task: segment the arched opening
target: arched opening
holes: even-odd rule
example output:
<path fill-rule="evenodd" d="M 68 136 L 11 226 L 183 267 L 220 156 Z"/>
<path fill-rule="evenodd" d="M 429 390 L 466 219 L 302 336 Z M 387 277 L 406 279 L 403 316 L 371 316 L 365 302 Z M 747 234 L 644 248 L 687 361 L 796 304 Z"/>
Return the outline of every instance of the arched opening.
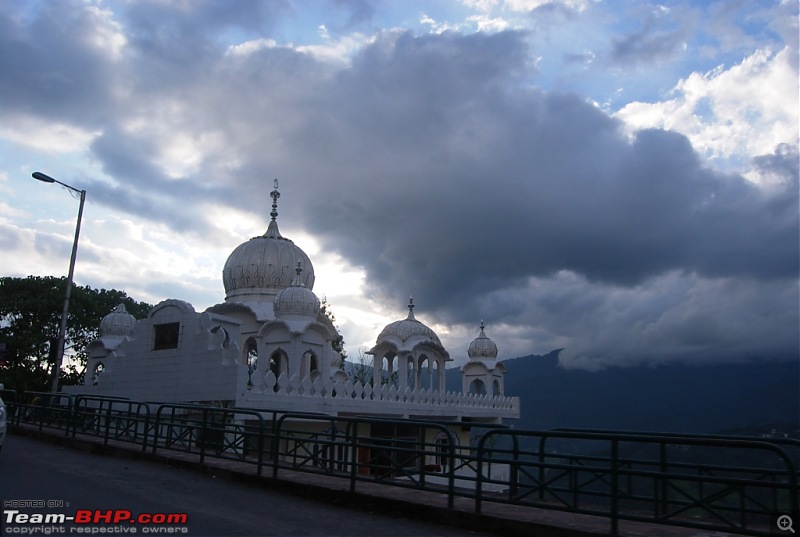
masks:
<path fill-rule="evenodd" d="M 105 368 L 104 364 L 102 362 L 98 362 L 93 369 L 92 378 L 92 384 L 97 386 L 99 379 L 100 375 L 102 374 Z"/>
<path fill-rule="evenodd" d="M 442 375 L 442 371 L 438 360 L 432 360 L 431 367 L 431 386 L 433 390 L 439 392 L 443 391 L 444 379 L 440 376 Z"/>
<path fill-rule="evenodd" d="M 499 380 L 495 379 L 493 382 L 493 395 L 497 396 L 498 395 L 502 395 L 502 389 Z"/>
<path fill-rule="evenodd" d="M 484 383 L 481 379 L 474 379 L 469 386 L 469 394 L 484 395 L 486 394 L 486 387 Z"/>
<path fill-rule="evenodd" d="M 431 360 L 425 355 L 420 355 L 417 378 L 418 380 L 417 384 L 418 389 L 429 389 L 431 385 Z"/>
<path fill-rule="evenodd" d="M 413 356 L 406 357 L 406 386 L 412 390 L 416 388 L 416 376 L 417 370 Z"/>
<path fill-rule="evenodd" d="M 380 385 L 388 384 L 390 386 L 399 387 L 398 382 L 399 378 L 398 373 L 395 368 L 395 361 L 396 355 L 393 353 L 388 353 L 383 355 L 382 359 L 373 366 L 380 369 L 374 373 L 376 378 L 380 380 Z"/>
<path fill-rule="evenodd" d="M 288 364 L 288 360 L 285 354 L 280 350 L 273 352 L 269 360 L 269 370 L 275 377 L 277 381 L 284 372 L 287 376 L 289 375 Z M 279 391 L 279 386 L 276 381 L 274 391 Z"/>
<path fill-rule="evenodd" d="M 251 372 L 257 370 L 258 349 L 257 342 L 255 338 L 251 337 L 245 341 L 244 349 L 243 350 L 245 358 L 245 362 Z"/>
<path fill-rule="evenodd" d="M 303 355 L 302 371 L 307 372 L 309 377 L 313 380 L 320 375 L 319 366 L 319 361 L 315 353 L 309 349 Z"/>

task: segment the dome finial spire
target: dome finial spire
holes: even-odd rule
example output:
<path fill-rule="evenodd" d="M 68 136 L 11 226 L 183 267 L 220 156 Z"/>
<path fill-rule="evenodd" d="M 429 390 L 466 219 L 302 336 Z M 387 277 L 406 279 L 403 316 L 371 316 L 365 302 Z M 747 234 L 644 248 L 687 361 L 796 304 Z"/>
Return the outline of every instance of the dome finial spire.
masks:
<path fill-rule="evenodd" d="M 274 223 L 278 215 L 277 208 L 277 201 L 280 196 L 280 192 L 278 190 L 278 179 L 276 178 L 273 185 L 274 187 L 273 191 L 270 194 L 273 200 L 272 205 L 272 210 L 270 213 L 271 219 Z"/>
<path fill-rule="evenodd" d="M 415 306 L 413 302 L 413 296 L 410 296 L 409 300 L 409 304 L 408 306 L 409 312 L 407 318 L 408 319 L 415 319 L 413 312 L 413 310 Z"/>
<path fill-rule="evenodd" d="M 292 283 L 292 286 L 299 287 L 304 287 L 301 275 L 303 271 L 302 266 L 300 261 L 298 261 L 295 269 L 296 275 Z"/>

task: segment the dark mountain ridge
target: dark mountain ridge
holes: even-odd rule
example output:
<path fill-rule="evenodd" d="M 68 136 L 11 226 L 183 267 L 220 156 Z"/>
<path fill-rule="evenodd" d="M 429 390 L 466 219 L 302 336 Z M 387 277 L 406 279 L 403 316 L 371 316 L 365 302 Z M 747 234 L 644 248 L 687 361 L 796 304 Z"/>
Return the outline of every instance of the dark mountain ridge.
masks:
<path fill-rule="evenodd" d="M 621 368 L 609 368 L 594 372 L 560 367 L 557 350 L 545 355 L 532 355 L 506 360 L 505 394 L 521 398 L 521 418 L 507 423 L 521 429 L 545 429 L 569 427 L 661 432 L 700 433 L 718 433 L 747 430 L 751 434 L 786 434 L 800 438 L 800 362 L 760 362 L 702 365 L 670 364 Z M 454 369 L 447 372 L 448 389 L 461 390 L 460 371 Z"/>

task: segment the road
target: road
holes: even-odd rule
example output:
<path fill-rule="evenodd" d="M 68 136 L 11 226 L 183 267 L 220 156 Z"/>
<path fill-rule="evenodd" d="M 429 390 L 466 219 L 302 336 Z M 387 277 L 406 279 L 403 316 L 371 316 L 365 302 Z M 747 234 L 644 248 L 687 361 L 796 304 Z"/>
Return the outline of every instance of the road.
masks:
<path fill-rule="evenodd" d="M 165 464 L 99 455 L 57 446 L 22 436 L 10 435 L 0 453 L 0 496 L 4 511 L 0 527 L 1 535 L 75 534 L 80 530 L 92 530 L 117 534 L 132 533 L 139 535 L 157 530 L 198 537 L 205 536 L 314 536 L 403 537 L 407 536 L 486 537 L 490 535 L 406 519 L 389 517 L 358 510 L 328 505 L 267 489 L 214 477 L 194 471 L 174 468 Z M 128 511 L 135 517 L 141 514 L 187 514 L 187 522 L 161 525 L 130 523 L 126 520 L 116 525 L 103 523 L 78 525 L 68 522 L 59 524 L 57 519 L 37 520 L 29 515 L 62 514 L 73 517 L 79 510 L 96 510 L 118 512 L 121 517 Z M 25 504 L 30 500 L 43 501 L 44 506 Z M 48 508 L 47 501 L 55 501 L 54 506 Z"/>

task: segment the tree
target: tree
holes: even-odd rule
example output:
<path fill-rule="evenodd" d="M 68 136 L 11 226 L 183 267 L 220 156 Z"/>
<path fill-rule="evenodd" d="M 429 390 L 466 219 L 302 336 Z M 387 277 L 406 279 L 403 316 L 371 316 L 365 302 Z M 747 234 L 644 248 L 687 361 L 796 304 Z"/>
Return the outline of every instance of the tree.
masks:
<path fill-rule="evenodd" d="M 6 349 L 5 363 L 0 363 L 0 383 L 11 389 L 41 391 L 48 390 L 50 372 L 57 339 L 66 285 L 66 278 L 30 276 L 26 278 L 0 277 L 0 343 L 5 343 Z M 73 286 L 65 339 L 64 363 L 58 380 L 61 385 L 80 384 L 83 380 L 86 363 L 86 346 L 99 336 L 100 320 L 122 302 L 130 314 L 137 318 L 144 318 L 153 306 L 130 298 L 122 291 Z"/>
<path fill-rule="evenodd" d="M 344 347 L 345 345 L 342 335 L 332 342 L 332 348 L 340 354 L 342 358 L 340 368 L 344 368 L 344 362 L 347 357 L 347 353 Z M 328 302 L 326 297 L 324 297 L 320 306 L 320 312 L 328 318 L 331 323 L 336 329 L 338 334 L 338 328 L 335 324 L 335 317 Z"/>
<path fill-rule="evenodd" d="M 356 362 L 351 362 L 349 369 L 349 378 L 354 382 L 359 382 L 365 386 L 374 386 L 374 355 L 368 358 L 364 347 L 360 347 L 357 351 L 357 355 Z M 394 370 L 390 376 L 386 370 L 381 370 L 381 386 L 388 384 L 396 385 L 398 378 L 398 372 Z"/>

